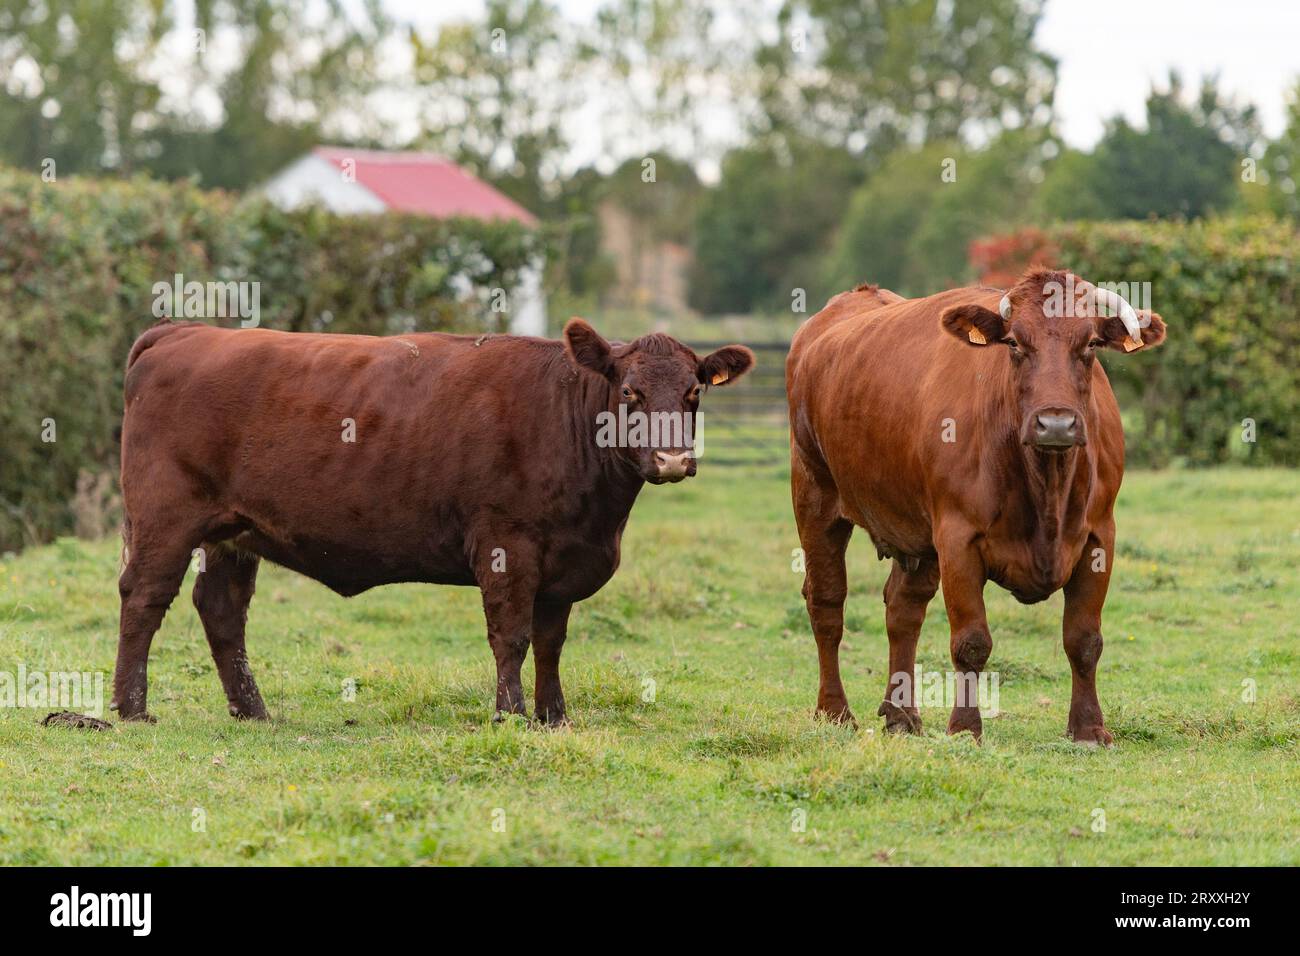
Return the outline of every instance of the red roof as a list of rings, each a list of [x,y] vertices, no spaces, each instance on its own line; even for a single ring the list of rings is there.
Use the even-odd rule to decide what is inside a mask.
[[[530,225],[536,224],[536,217],[509,198],[448,160],[435,154],[415,152],[394,152],[319,146],[312,152],[342,170],[345,159],[355,162],[356,181],[377,196],[392,210],[428,215],[438,219],[460,216],[482,219],[511,219]]]

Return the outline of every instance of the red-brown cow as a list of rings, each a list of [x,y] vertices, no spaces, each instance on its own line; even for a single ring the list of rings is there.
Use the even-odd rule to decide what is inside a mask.
[[[536,717],[550,724],[566,719],[558,667],[571,605],[594,594],[615,573],[625,521],[644,482],[680,481],[697,470],[689,442],[681,439],[705,388],[735,381],[753,365],[752,352],[736,345],[702,358],[665,334],[612,345],[577,318],[565,327],[564,342],[518,337],[415,334],[389,338],[221,329],[194,323],[161,323],[141,335],[128,357],[122,439],[125,563],[120,579],[121,619],[113,705],[124,719],[145,719],[149,646],[197,548],[204,551],[193,594],[233,716],[255,718],[267,716],[245,654],[245,621],[260,557],[291,568],[350,596],[381,584],[407,582],[477,585],[482,592],[490,645],[497,662],[497,714],[526,712],[519,671],[531,642],[536,660]],[[679,416],[677,428],[633,430],[601,442],[601,426],[622,412]]]
[[[1158,345],[1166,335],[1163,319],[1067,273],[1034,269],[1008,291],[966,287],[911,301],[870,285],[836,297],[797,331],[787,362],[793,502],[806,564],[804,595],[819,654],[820,678],[817,712],[835,721],[852,720],[838,667],[847,586],[844,555],[854,525],[866,528],[881,556],[894,559],[884,591],[890,679],[879,712],[890,731],[920,731],[913,676],[918,637],[928,604],[941,583],[950,625],[950,650],[960,693],[949,718],[948,731],[982,733],[978,703],[969,692],[993,649],[982,596],[986,580],[997,582],[1023,603],[1039,602],[1064,587],[1063,644],[1073,672],[1068,734],[1079,742],[1110,744],[1095,689],[1095,672],[1102,649],[1101,615],[1114,558],[1113,507],[1124,469],[1123,433],[1117,404],[1096,353],[1103,347],[1131,351]],[[1099,302],[1119,313],[1104,318]]]

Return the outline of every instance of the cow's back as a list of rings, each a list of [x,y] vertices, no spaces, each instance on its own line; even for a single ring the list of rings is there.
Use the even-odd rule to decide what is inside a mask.
[[[858,474],[886,471],[894,478],[915,475],[925,450],[939,435],[939,421],[963,410],[959,405],[961,394],[974,382],[996,370],[995,354],[974,354],[941,330],[938,316],[948,305],[970,300],[970,290],[957,290],[924,298],[890,303],[845,301],[840,296],[795,336],[787,376],[795,438],[808,453],[820,453],[833,472],[851,468]],[[994,309],[999,293],[988,291]]]

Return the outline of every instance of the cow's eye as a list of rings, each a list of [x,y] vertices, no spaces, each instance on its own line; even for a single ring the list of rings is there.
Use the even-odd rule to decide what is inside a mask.
[[[1098,338],[1094,338],[1089,342],[1088,347],[1091,350],[1099,349],[1105,345],[1105,340]]]
[[[629,385],[623,385],[621,390],[622,398],[626,401],[633,401],[635,398],[635,392]]]
[[[1021,349],[1020,345],[1014,338],[1008,337],[1003,340],[1003,341],[1013,353],[1018,353]]]
[[[687,400],[693,402],[698,401],[700,394],[700,386],[696,386],[688,393]]]

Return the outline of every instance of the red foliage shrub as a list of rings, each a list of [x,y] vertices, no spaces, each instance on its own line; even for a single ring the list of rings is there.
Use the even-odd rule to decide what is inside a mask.
[[[1047,235],[1037,228],[1027,227],[1017,232],[973,240],[968,247],[968,259],[977,272],[981,284],[996,287],[1010,287],[1031,264],[1056,268],[1058,252]]]

